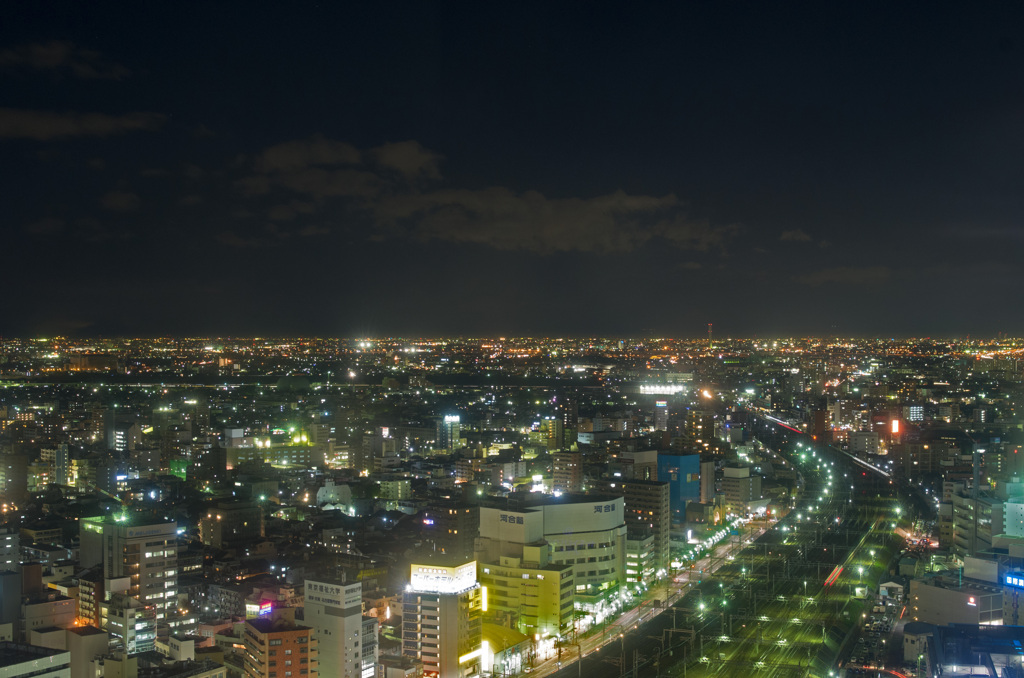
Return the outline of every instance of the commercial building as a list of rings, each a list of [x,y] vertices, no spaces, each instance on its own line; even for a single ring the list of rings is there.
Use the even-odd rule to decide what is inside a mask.
[[[475,560],[449,559],[441,558],[411,564],[409,583],[403,595],[403,615],[402,654],[422,662],[425,676],[432,678],[476,678],[482,674],[482,592],[476,577],[477,565]]]
[[[559,497],[531,494],[507,508],[480,507],[480,536],[477,541],[477,557],[484,563],[498,563],[502,556],[524,559],[524,547],[547,542],[551,548],[551,562],[555,565],[572,565],[577,606],[596,612],[605,607],[625,581],[625,553],[626,531],[623,496],[565,495]]]
[[[343,678],[362,678],[362,583],[346,584],[320,581],[306,580],[304,598],[304,623],[313,629],[318,640],[318,669],[322,675]]]
[[[986,582],[939,575],[923,579],[911,579],[910,584],[907,615],[912,620],[938,625],[957,624],[1003,624],[1004,593],[1002,587]]]
[[[318,678],[318,642],[313,628],[295,623],[294,608],[273,609],[268,616],[247,620],[244,629],[244,643],[245,647],[244,670],[246,678]]]
[[[502,556],[495,562],[479,561],[478,566],[478,579],[483,588],[483,604],[485,618],[508,621],[521,632],[531,637],[552,637],[566,634],[572,630],[575,595],[574,567],[566,563],[556,564],[550,562],[551,548],[546,542],[523,545],[522,557]]]

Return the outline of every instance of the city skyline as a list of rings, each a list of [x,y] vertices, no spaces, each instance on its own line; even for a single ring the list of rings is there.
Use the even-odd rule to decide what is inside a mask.
[[[987,336],[1023,334],[1024,326],[1004,311],[1024,294],[1015,259],[1022,240],[1019,123],[1024,94],[1016,69],[1024,44],[1014,33],[1020,7],[868,6],[686,4],[669,7],[463,7],[417,3],[368,8],[301,3],[284,11],[223,2],[198,9],[135,7],[106,10],[60,2],[0,9],[0,174],[5,182],[6,270],[13,284],[0,313],[3,336],[703,336],[709,322],[721,336]]]

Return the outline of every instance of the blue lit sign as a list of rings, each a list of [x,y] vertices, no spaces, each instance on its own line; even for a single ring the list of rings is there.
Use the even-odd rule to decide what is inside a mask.
[[[1024,588],[1024,573],[1014,572],[1005,574],[1004,581],[1007,586],[1011,586],[1017,588]]]

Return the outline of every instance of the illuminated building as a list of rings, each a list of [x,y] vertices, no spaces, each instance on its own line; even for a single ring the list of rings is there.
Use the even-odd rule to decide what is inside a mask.
[[[583,488],[583,463],[582,454],[578,452],[559,452],[552,455],[553,465],[553,488],[556,493],[580,493]]]
[[[550,562],[557,566],[572,565],[577,605],[595,611],[603,607],[625,582],[625,550],[626,532],[623,497],[588,495],[534,495],[526,498],[522,506],[515,508],[481,507],[477,557],[483,563],[500,563],[503,556],[526,560],[526,548],[545,542],[551,547]]]
[[[578,400],[575,394],[563,394],[556,397],[556,412],[561,422],[561,434],[560,447],[566,449],[576,442],[579,428]]]
[[[253,447],[228,447],[226,464],[228,468],[235,468],[241,464],[254,461],[266,463],[278,468],[307,469],[314,468],[324,468],[325,462],[324,454],[318,452],[316,446],[309,444],[306,434],[295,434],[290,438],[284,439],[279,436],[263,439],[257,438]]]
[[[669,415],[668,400],[656,400],[654,408],[653,426],[655,431],[668,431],[668,419]]]
[[[445,415],[442,420],[438,422],[437,433],[437,446],[438,450],[453,451],[457,449],[461,446],[461,425],[459,415]]]
[[[539,442],[543,442],[548,450],[556,450],[563,449],[564,430],[562,419],[555,417],[546,417],[540,423],[540,438]]]
[[[750,466],[734,466],[730,465],[723,469],[722,489],[724,497],[723,504],[728,512],[743,516],[753,512],[751,504],[761,499],[761,476],[750,474]]]
[[[134,598],[118,591],[109,595],[107,599],[99,604],[101,628],[107,631],[121,650],[127,653],[146,652],[155,650],[157,620],[152,606],[144,605]],[[112,589],[122,582],[112,582]]]
[[[475,560],[449,559],[431,559],[411,565],[409,583],[403,595],[403,621],[402,644],[403,654],[418,660],[424,665],[424,676],[435,678],[474,678],[482,674],[482,592],[476,576],[477,564]]]
[[[318,641],[318,669],[322,676],[336,676],[340,678],[362,678],[362,646],[365,641],[362,636],[362,583],[346,584],[306,580],[304,591],[304,623],[312,628]]]
[[[523,545],[522,557],[502,556],[494,563],[478,562],[478,577],[486,598],[485,618],[509,618],[519,631],[529,636],[551,637],[568,634],[572,629],[575,595],[574,567],[565,563],[557,565],[550,562],[551,546],[545,543]]]
[[[246,621],[244,629],[244,671],[246,678],[318,678],[318,650],[319,644],[313,628],[295,623],[294,608],[281,608],[273,610],[271,614]]]
[[[20,556],[20,543],[19,534],[11,528],[0,528],[0,571],[17,571],[21,561]]]
[[[629,537],[652,537],[651,553],[651,566],[654,572],[666,573],[669,566],[669,547],[671,523],[670,498],[670,485],[666,482],[634,480],[623,483],[625,521]]]
[[[103,580],[102,592],[107,598],[117,593],[134,602],[111,602],[107,620],[117,619],[127,628],[131,627],[131,617],[167,625],[178,630],[184,630],[191,620],[180,617],[177,606],[177,523],[173,521],[154,521],[143,518],[140,514],[123,513],[99,517],[84,517],[80,519],[80,564],[87,568],[102,564]],[[137,639],[137,649],[128,652],[150,650],[156,633],[154,625],[152,638],[147,632]],[[101,624],[101,628],[116,636],[118,632]],[[123,642],[128,643],[128,636],[121,636]],[[100,601],[93,601],[94,607]]]
[[[379,658],[379,650],[378,637],[380,629],[380,622],[375,616],[362,616],[360,641],[362,646],[361,657],[361,678],[373,678],[377,673],[377,666]]]

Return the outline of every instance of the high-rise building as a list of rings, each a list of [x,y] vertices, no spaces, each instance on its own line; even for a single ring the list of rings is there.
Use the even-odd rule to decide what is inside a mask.
[[[245,656],[243,664],[246,678],[318,678],[318,654],[319,642],[313,628],[295,623],[294,608],[273,609],[270,614],[246,621],[244,629]]]
[[[701,460],[699,464],[699,470],[700,504],[714,504],[716,492],[716,462],[712,459]]]
[[[440,500],[431,503],[427,508],[424,520],[424,534],[433,540],[434,550],[456,558],[472,558],[474,551],[476,538],[479,533],[480,510],[479,506],[451,500]]]
[[[667,573],[670,561],[669,550],[671,522],[670,499],[670,487],[668,482],[633,480],[622,484],[624,496],[624,512],[628,536],[650,536],[654,537],[651,564],[656,576],[663,576]]]
[[[661,452],[658,456],[658,481],[670,483],[670,506],[673,516],[673,520],[680,521],[685,520],[687,503],[699,501],[700,495],[700,454],[678,454]]]
[[[559,444],[560,448],[568,449],[576,442],[579,429],[579,417],[578,398],[576,394],[570,394],[567,393],[556,396],[556,413],[561,422],[561,434],[562,438]]]
[[[583,469],[582,454],[578,452],[559,452],[552,455],[553,465],[553,490],[557,493],[580,493],[583,489]]]
[[[723,471],[723,477],[722,486],[724,498],[723,503],[727,511],[734,514],[745,516],[751,509],[750,504],[761,499],[761,476],[750,474],[750,466],[726,466]]]
[[[306,580],[304,598],[304,623],[313,629],[318,642],[318,669],[321,675],[342,678],[362,678],[362,647],[366,641],[362,637],[362,586],[359,582],[352,584]]]
[[[653,422],[655,431],[667,431],[668,427],[669,409],[667,400],[657,400],[655,401]]]
[[[424,675],[434,678],[475,678],[482,674],[482,603],[481,588],[476,578],[477,564],[475,560],[449,559],[430,559],[411,564],[409,583],[403,595],[403,623],[402,646],[404,654],[420,661],[424,667]]]
[[[135,634],[136,648],[128,651],[147,651],[153,648],[156,623],[166,624],[176,631],[186,631],[194,623],[193,619],[181,616],[178,611],[177,522],[148,519],[143,513],[125,513],[80,519],[80,564],[86,568],[102,565],[104,595],[110,599],[109,613],[100,615],[110,620],[115,611],[127,629],[130,625],[128,617],[136,618],[135,624],[152,625],[145,632]],[[101,626],[113,636],[119,635],[114,629]],[[113,600],[115,592],[128,600]],[[127,643],[128,636],[120,636],[122,644]],[[92,601],[99,608],[102,601]]]
[[[379,658],[379,648],[378,637],[380,628],[379,621],[375,616],[362,616],[360,643],[362,648],[361,653],[361,678],[372,678],[376,675]]]
[[[437,435],[437,449],[447,451],[454,451],[460,447],[461,428],[460,415],[446,415],[438,422]]]
[[[18,532],[11,528],[0,528],[0,571],[17,571],[21,561],[20,556],[20,542]]]

